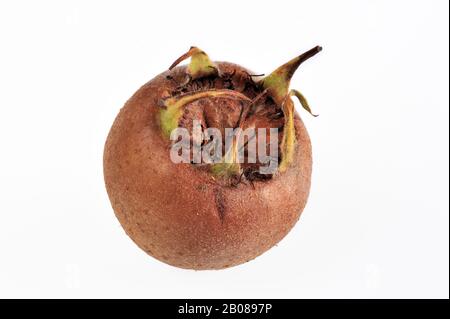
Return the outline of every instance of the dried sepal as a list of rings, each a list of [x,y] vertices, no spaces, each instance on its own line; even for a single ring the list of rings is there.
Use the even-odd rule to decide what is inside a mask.
[[[236,141],[233,141],[232,147],[228,150],[220,163],[215,163],[211,165],[211,173],[215,176],[220,177],[224,177],[228,178],[239,175],[241,171],[241,166],[237,159],[238,153],[238,149],[237,145],[238,145]]]
[[[304,108],[312,114],[307,101],[301,93],[295,90],[291,91],[289,89],[290,82],[293,75],[299,66],[305,61],[318,53],[323,49],[319,45],[285,63],[259,82],[262,87],[267,91],[269,96],[272,98],[276,105],[281,106],[284,116],[284,120],[283,139],[280,146],[282,158],[279,167],[279,172],[284,172],[293,161],[295,144],[294,108],[294,104],[291,98],[292,95],[297,97]]]
[[[190,79],[193,80],[209,76],[218,75],[218,70],[217,66],[213,63],[205,52],[198,48],[193,46],[185,53],[176,60],[169,68],[169,71],[186,59],[191,58],[191,60],[187,68],[187,73]]]
[[[232,145],[230,149],[226,151],[226,152],[220,163],[216,163],[211,166],[211,171],[215,176],[222,177],[227,177],[236,176],[241,173],[241,166],[238,160],[238,154],[241,149],[239,149],[238,141],[239,141],[247,119],[247,115],[258,102],[267,94],[266,89],[252,100],[249,104],[245,106],[240,115],[238,122],[237,128],[238,130],[236,135],[232,142]]]
[[[281,162],[279,166],[279,171],[284,172],[289,166],[292,162],[294,157],[294,151],[296,139],[295,137],[294,114],[295,110],[294,108],[294,104],[291,98],[288,95],[282,105],[282,110],[284,114],[284,121],[283,138],[280,146],[281,152]]]
[[[311,109],[307,100],[301,92],[297,90],[293,89],[290,92],[290,96],[294,96],[297,97],[300,102],[300,103],[305,110],[313,116],[315,117],[319,116],[317,114],[313,114]]]
[[[284,102],[285,98],[288,94],[290,81],[293,75],[299,66],[303,62],[320,52],[322,49],[319,45],[313,48],[284,64],[278,68],[266,77],[261,80],[260,82],[263,88],[267,89],[269,94],[278,106]]]

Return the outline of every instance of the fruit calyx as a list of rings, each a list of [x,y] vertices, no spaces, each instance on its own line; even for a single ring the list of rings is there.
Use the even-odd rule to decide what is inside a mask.
[[[236,75],[237,68],[231,74],[227,74],[225,69],[222,73],[216,64],[212,62],[206,53],[197,47],[192,47],[169,67],[169,71],[186,59],[192,58],[185,71],[186,78],[173,79],[170,75],[166,77],[179,83],[177,87],[170,97],[162,100],[163,107],[160,112],[160,122],[163,135],[168,138],[173,130],[181,125],[180,120],[183,116],[185,107],[191,103],[201,99],[218,98],[230,99],[241,105],[241,113],[239,119],[233,127],[242,129],[246,125],[247,117],[256,115],[249,111],[253,108],[273,108],[271,113],[282,114],[283,130],[282,140],[279,145],[281,156],[281,161],[278,166],[278,171],[282,173],[287,169],[294,159],[296,139],[294,120],[295,110],[294,103],[291,97],[296,97],[305,110],[314,116],[305,97],[297,90],[290,90],[289,86],[292,76],[300,65],[305,61],[323,50],[320,46],[316,46],[279,67],[267,76],[256,82],[250,74],[243,72],[248,76]],[[210,165],[210,172],[217,177],[240,177],[248,169],[242,166],[237,160],[238,148],[234,139],[232,146],[226,149],[221,162]],[[269,125],[271,119],[265,119]],[[256,105],[260,99],[264,101]],[[224,109],[218,112],[228,112]],[[250,86],[250,91],[246,90]]]

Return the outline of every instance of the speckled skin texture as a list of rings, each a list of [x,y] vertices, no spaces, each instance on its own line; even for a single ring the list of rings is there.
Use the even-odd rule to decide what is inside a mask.
[[[297,113],[295,120],[297,142],[294,161],[288,170],[266,181],[255,181],[252,185],[242,182],[233,188],[215,180],[211,174],[190,164],[174,164],[170,159],[170,141],[162,136],[157,115],[161,107],[160,100],[168,95],[177,85],[166,76],[178,77],[185,72],[185,67],[178,67],[156,77],[138,90],[122,108],[113,125],[106,141],[104,153],[104,175],[107,191],[115,213],[127,234],[136,244],[150,255],[170,265],[192,269],[220,269],[240,264],[255,258],[279,242],[296,223],[306,203],[310,187],[312,165],[310,140],[307,132]],[[233,64],[218,62],[219,70],[245,69]]]

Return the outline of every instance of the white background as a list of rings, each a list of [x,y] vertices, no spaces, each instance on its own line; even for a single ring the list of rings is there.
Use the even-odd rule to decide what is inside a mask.
[[[211,1],[167,1],[1,1],[0,10],[0,297],[133,297],[164,298],[225,297],[346,298],[449,297],[449,148],[449,82],[448,1]],[[314,118],[301,111],[313,141],[315,165],[310,200],[299,223],[280,244],[252,262],[226,270],[197,272],[175,268],[156,261],[135,246],[122,230],[111,209],[103,183],[102,156],[104,141],[115,116],[123,104],[140,86],[165,69],[193,44],[201,47],[214,59],[236,62],[258,72],[267,72],[316,44],[323,45],[324,51],[300,67],[291,85],[305,94],[320,117]]]

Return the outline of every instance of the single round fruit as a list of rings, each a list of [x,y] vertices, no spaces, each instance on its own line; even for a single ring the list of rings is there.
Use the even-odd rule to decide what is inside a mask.
[[[266,77],[256,76],[241,66],[225,62],[212,62],[204,52],[193,46],[188,52],[179,58],[169,70],[159,75],[139,89],[122,108],[113,125],[106,141],[104,153],[104,174],[107,191],[117,218],[131,239],[148,254],[173,266],[192,269],[219,269],[241,264],[258,256],[279,242],[295,224],[306,204],[310,188],[312,163],[310,139],[302,121],[295,111],[291,96],[298,97],[303,107],[310,112],[309,106],[300,91],[289,90],[289,82],[294,72],[301,63],[322,49],[316,47],[288,62]],[[195,119],[203,129],[216,128],[223,135],[226,128],[267,128],[265,133],[258,132],[258,140],[272,128],[278,129],[276,148],[278,152],[276,170],[270,173],[260,173],[264,163],[259,159],[254,163],[238,161],[238,144],[234,141],[228,149],[224,144],[220,162],[195,161],[188,163],[174,163],[170,153],[175,141],[170,138],[175,128],[183,128],[192,133]],[[190,57],[192,62],[187,66],[176,66],[179,62]],[[248,159],[250,143],[248,138],[243,159]],[[202,136],[201,146],[208,142],[208,137]],[[196,143],[195,138],[190,136],[189,145]]]

